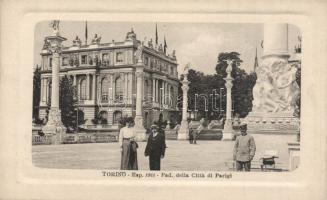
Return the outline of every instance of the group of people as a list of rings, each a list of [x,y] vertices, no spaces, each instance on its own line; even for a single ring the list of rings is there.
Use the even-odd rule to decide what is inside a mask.
[[[121,150],[121,170],[138,170],[137,151],[138,145],[135,140],[135,135],[133,127],[134,123],[134,119],[130,116],[126,121],[126,126],[121,129],[119,135],[119,142]],[[256,148],[255,142],[253,136],[247,134],[247,125],[243,123],[240,127],[241,134],[236,138],[233,150],[233,158],[236,164],[236,170],[239,171],[245,170],[246,171],[251,171],[251,162],[255,154]],[[161,127],[159,127],[156,125],[152,125],[150,129],[150,134],[148,138],[145,150],[144,155],[149,157],[149,166],[150,170],[160,170],[160,164],[165,155],[165,151],[167,147],[165,141],[165,136],[164,132]],[[203,128],[201,125],[200,128],[193,130],[192,135],[194,135],[190,141],[190,143],[196,144],[196,139],[197,135]]]
[[[131,117],[127,118],[125,127],[121,128],[119,135],[119,142],[121,150],[121,170],[138,170],[137,151],[138,145],[135,140],[135,135],[133,127],[134,123],[134,119]],[[164,132],[161,128],[156,125],[152,125],[150,129],[150,134],[148,138],[147,143],[145,150],[144,155],[149,157],[149,166],[150,170],[160,170],[161,159],[163,159],[165,154],[165,150],[167,147],[165,141],[165,136]]]

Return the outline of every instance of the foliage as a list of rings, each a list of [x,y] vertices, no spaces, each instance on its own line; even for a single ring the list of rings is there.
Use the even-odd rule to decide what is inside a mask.
[[[190,69],[188,75],[188,80],[190,81],[188,95],[188,110],[198,112],[197,120],[203,117],[209,119],[221,119],[225,115],[226,99],[226,90],[224,78],[227,76],[226,70],[227,64],[226,60],[231,59],[233,60],[231,76],[233,77],[232,99],[233,101],[233,115],[237,114],[241,117],[245,117],[252,109],[252,102],[253,98],[252,91],[256,81],[256,74],[253,72],[248,74],[242,69],[240,67],[243,61],[239,58],[240,54],[236,52],[232,52],[228,53],[220,53],[218,56],[218,61],[216,67],[216,74],[210,75],[205,75],[201,72]]]
[[[84,113],[80,109],[76,110],[75,107],[77,105],[76,90],[71,80],[66,76],[64,76],[60,81],[60,91],[59,104],[61,111],[61,118],[63,123],[67,128],[72,129],[76,129],[77,122],[77,120],[79,125],[84,124],[85,122],[84,117]]]
[[[238,114],[240,118],[246,117],[248,113],[252,110],[252,103],[253,97],[252,90],[256,82],[257,77],[254,72],[247,74],[244,70],[240,68],[242,61],[239,57],[241,55],[237,52],[231,52],[229,53],[220,53],[218,57],[218,62],[216,68],[217,74],[223,76],[221,77],[226,77],[226,72],[227,64],[226,60],[233,60],[232,69],[231,75],[234,80],[233,81],[232,95],[234,114]]]
[[[36,123],[37,122],[39,121],[39,106],[41,95],[40,97],[41,85],[41,75],[40,70],[41,70],[37,65],[35,71],[34,69],[33,82],[33,116],[32,116]]]
[[[300,89],[299,91],[300,91],[296,99],[296,104],[294,114],[294,116],[300,118],[301,114],[301,69],[300,65],[297,69],[296,76],[295,74],[296,78],[296,81]]]

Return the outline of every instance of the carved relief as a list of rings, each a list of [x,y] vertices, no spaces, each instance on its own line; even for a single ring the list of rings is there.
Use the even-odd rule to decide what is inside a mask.
[[[253,94],[254,98],[253,103],[253,111],[269,112],[273,113],[280,112],[293,112],[296,98],[299,93],[299,88],[297,84],[295,79],[296,67],[289,64],[286,60],[279,58],[265,58],[261,65],[257,70],[257,79],[256,84],[253,89]]]

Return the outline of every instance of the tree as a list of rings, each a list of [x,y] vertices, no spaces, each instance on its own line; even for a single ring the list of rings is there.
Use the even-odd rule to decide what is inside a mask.
[[[246,116],[252,109],[252,103],[253,97],[252,90],[255,84],[257,78],[255,72],[247,74],[244,70],[240,68],[241,64],[243,61],[239,58],[240,54],[236,52],[225,53],[227,52],[218,54],[218,61],[216,67],[216,71],[219,76],[223,77],[227,76],[226,70],[227,66],[227,60],[233,60],[232,69],[231,75],[233,79],[232,98],[233,101],[234,115],[237,114],[242,118]]]
[[[37,122],[39,121],[39,107],[40,99],[41,81],[41,75],[39,66],[37,65],[34,71],[33,80],[33,116],[32,114],[33,119]]]
[[[210,119],[215,119],[220,118],[220,103],[225,104],[225,101],[220,102],[220,88],[222,88],[224,84],[224,80],[220,76],[216,75],[205,75],[201,72],[191,69],[190,68],[188,75],[188,80],[190,81],[188,95],[189,99],[188,103],[188,109],[197,112],[198,118],[204,117]],[[225,106],[221,106],[222,108]]]
[[[296,81],[299,87],[299,93],[297,97],[296,98],[296,103],[295,107],[294,116],[300,118],[301,114],[301,69],[300,64],[298,68],[297,69],[295,77],[296,75]]]
[[[77,98],[76,89],[73,85],[72,81],[66,76],[64,76],[60,81],[60,91],[59,104],[61,111],[61,118],[64,125],[70,130],[75,130],[76,126],[76,122],[78,119],[78,124],[82,124],[85,122],[84,119],[84,113],[80,110],[78,108],[78,112],[75,108],[75,105],[77,105]]]

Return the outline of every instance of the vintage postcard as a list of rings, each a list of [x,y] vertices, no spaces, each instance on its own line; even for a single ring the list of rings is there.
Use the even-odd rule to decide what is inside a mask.
[[[187,197],[209,199],[260,199],[324,199],[326,191],[326,152],[325,115],[326,81],[323,66],[326,62],[326,33],[314,28],[322,25],[321,17],[326,15],[326,4],[318,1],[312,6],[318,11],[315,16],[305,14],[303,4],[285,3],[292,12],[278,13],[278,5],[274,7],[276,13],[260,13],[253,11],[248,4],[243,7],[254,13],[218,11],[212,14],[212,5],[220,5],[212,2],[176,3],[174,10],[169,2],[160,4],[160,8],[166,8],[172,12],[147,10],[158,4],[139,2],[128,9],[119,3],[102,2],[113,6],[114,13],[89,3],[82,3],[81,7],[99,9],[94,13],[81,11],[76,7],[76,13],[60,10],[57,4],[52,4],[55,12],[48,11],[49,4],[40,12],[28,11],[29,5],[18,3],[23,7],[13,8],[13,2],[5,1],[1,9],[8,8],[4,15],[2,36],[1,53],[1,73],[3,110],[5,143],[1,152],[4,157],[3,171],[8,171],[1,182],[1,197],[13,199],[158,199]],[[7,20],[12,14],[9,10],[19,10],[16,28]],[[13,50],[8,52],[7,46],[13,34],[18,35],[12,44]],[[197,5],[204,9],[203,13],[195,12]],[[70,8],[68,1],[63,8]],[[14,190],[23,192],[15,195]],[[30,189],[22,190],[23,185]]]

